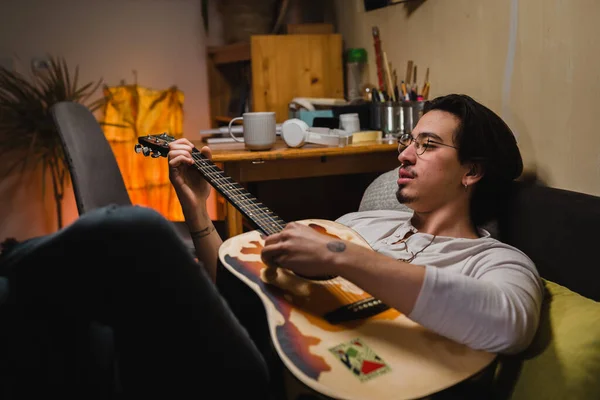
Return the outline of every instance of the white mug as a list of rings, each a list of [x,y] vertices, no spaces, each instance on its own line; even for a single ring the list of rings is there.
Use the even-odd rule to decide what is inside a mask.
[[[246,112],[240,117],[233,118],[229,124],[229,134],[236,142],[244,142],[247,149],[252,150],[268,150],[274,146],[276,139],[276,117],[275,112]],[[233,135],[232,126],[235,120],[243,120],[243,140]]]

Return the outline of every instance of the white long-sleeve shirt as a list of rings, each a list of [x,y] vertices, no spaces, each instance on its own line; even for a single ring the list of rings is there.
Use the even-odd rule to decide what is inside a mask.
[[[543,295],[543,285],[534,264],[522,251],[490,237],[488,232],[481,229],[477,239],[457,238],[438,236],[431,242],[433,235],[418,232],[411,224],[412,211],[377,210],[350,213],[338,218],[338,222],[351,228],[361,235],[375,251],[397,259],[408,259],[414,254],[418,253],[412,264],[425,266],[425,279],[412,312],[407,317],[433,331],[475,349],[506,353],[516,353],[526,348],[532,340],[537,328]],[[396,243],[412,230],[412,235],[402,243]]]

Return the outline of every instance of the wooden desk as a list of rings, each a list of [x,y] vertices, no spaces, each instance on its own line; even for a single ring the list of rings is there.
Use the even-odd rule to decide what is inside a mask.
[[[285,180],[301,179],[294,182],[293,187],[279,195],[280,198],[286,198],[290,209],[297,208],[298,204],[293,204],[299,197],[308,196],[307,191],[319,197],[319,193],[313,193],[318,189],[302,178],[315,178],[333,176],[369,175],[358,183],[344,186],[339,194],[345,197],[352,195],[355,202],[376,174],[390,170],[398,165],[397,154],[397,145],[395,141],[391,143],[384,141],[358,143],[342,147],[329,147],[312,144],[307,144],[300,148],[289,148],[279,137],[274,148],[268,151],[250,151],[245,149],[243,143],[223,143],[210,145],[215,163],[223,168],[224,172],[234,180],[242,184],[257,182],[281,182]],[[229,236],[234,236],[243,232],[242,216],[228,201],[225,215]],[[249,189],[257,198],[272,210],[276,211],[260,195]],[[199,149],[207,144],[201,139],[193,143]],[[330,219],[328,215],[315,215],[312,217]],[[269,185],[269,194],[273,195],[273,185]],[[326,186],[331,187],[331,179]],[[293,211],[287,213],[293,216]],[[277,214],[282,217],[282,213]]]

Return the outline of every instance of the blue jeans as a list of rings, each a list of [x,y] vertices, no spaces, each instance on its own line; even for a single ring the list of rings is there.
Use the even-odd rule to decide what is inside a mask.
[[[146,396],[172,398],[208,399],[208,393],[216,390],[218,398],[266,399],[269,380],[267,366],[252,340],[233,314],[202,267],[189,253],[169,222],[154,210],[133,206],[109,206],[85,214],[72,224],[56,233],[23,241],[0,259],[0,274],[8,279],[9,292],[0,308],[1,384],[4,398],[27,398],[34,395],[87,398],[107,398],[85,365],[94,355],[90,348],[90,324],[98,323],[113,333],[119,398],[142,398]]]

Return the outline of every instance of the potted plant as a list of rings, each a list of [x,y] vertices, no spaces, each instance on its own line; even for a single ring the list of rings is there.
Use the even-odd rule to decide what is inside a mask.
[[[78,65],[72,74],[64,58],[50,56],[47,68],[40,70],[32,68],[29,76],[0,67],[0,157],[12,156],[13,161],[5,172],[9,173],[20,167],[35,167],[41,164],[43,177],[50,173],[59,229],[63,227],[62,214],[62,202],[68,169],[60,138],[50,113],[50,108],[55,104],[62,101],[72,101],[82,103],[93,111],[103,106],[104,98],[93,101],[88,101],[101,84],[103,80],[80,84]]]

